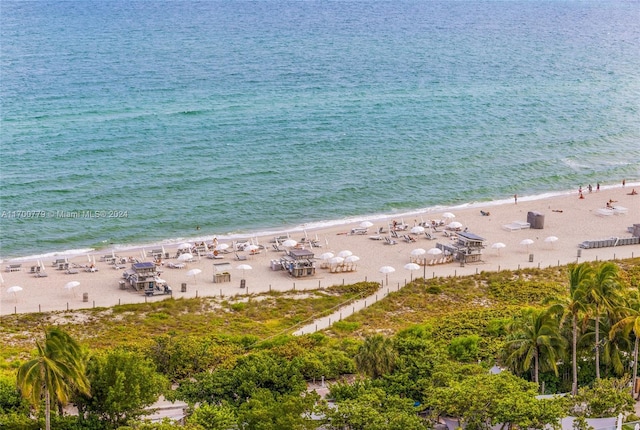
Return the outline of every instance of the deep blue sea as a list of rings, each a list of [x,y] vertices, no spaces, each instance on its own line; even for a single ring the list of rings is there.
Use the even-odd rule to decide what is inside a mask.
[[[130,0],[22,1],[2,0],[0,7],[0,97],[1,101],[0,198],[1,258],[176,241],[192,237],[230,236],[408,212],[424,208],[445,207],[566,191],[589,183],[616,184],[640,179],[640,3],[636,1],[477,0],[310,1],[260,0],[180,1]]]

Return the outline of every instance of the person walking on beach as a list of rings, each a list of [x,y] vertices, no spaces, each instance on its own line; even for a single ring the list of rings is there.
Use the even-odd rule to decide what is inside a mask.
[[[597,193],[600,189],[600,185],[598,181],[596,188],[596,191]]]
[[[589,193],[591,193],[593,188],[591,184],[590,185],[589,183],[588,188]]]
[[[514,199],[516,206],[517,204],[517,198],[518,200],[517,194],[514,194]]]
[[[626,181],[626,179],[623,179],[622,182],[622,187],[625,187]]]

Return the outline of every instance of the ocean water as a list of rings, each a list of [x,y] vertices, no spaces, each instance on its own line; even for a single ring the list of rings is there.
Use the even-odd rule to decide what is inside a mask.
[[[272,0],[169,1],[135,0],[19,1],[3,0],[0,6],[0,145],[0,258],[177,241],[197,237],[249,235],[259,231],[275,231],[302,225],[317,225],[509,198],[562,192],[599,181],[604,185],[640,179],[640,5],[637,1],[505,0],[294,1]]]

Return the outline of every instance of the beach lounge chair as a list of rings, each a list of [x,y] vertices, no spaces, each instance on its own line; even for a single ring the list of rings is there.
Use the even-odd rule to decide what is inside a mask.
[[[511,224],[506,224],[502,226],[503,228],[504,229],[511,232],[516,231],[521,229],[521,227],[519,224],[513,223],[509,223]]]
[[[429,240],[435,240],[436,238],[432,236],[430,232],[425,232],[425,237]]]
[[[627,214],[628,212],[628,208],[620,206],[614,206],[613,209],[614,214],[616,215],[620,215]]]
[[[385,241],[385,244],[392,245],[396,245],[398,242],[396,240],[392,239],[389,237],[384,237]]]
[[[368,231],[368,229],[366,228],[355,228],[351,229],[351,234],[362,235],[366,235]]]
[[[77,274],[80,272],[76,269],[67,269],[65,272],[65,274]]]
[[[604,217],[606,217],[614,215],[614,212],[612,208],[601,208],[596,210],[596,215]]]
[[[7,272],[12,272],[21,271],[21,264],[11,264],[5,267]]]
[[[237,253],[235,253],[236,257],[236,260],[241,261],[243,261],[247,260],[247,256],[245,255],[240,255]]]

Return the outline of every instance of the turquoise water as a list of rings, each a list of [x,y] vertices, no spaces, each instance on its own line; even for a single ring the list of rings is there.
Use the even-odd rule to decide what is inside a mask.
[[[330,224],[349,218],[403,213],[422,208],[449,206],[574,189],[589,183],[616,183],[640,179],[640,3],[628,1],[258,1],[3,1],[0,6],[1,74],[1,258],[65,251],[175,241],[192,237],[248,234],[311,223]]]

